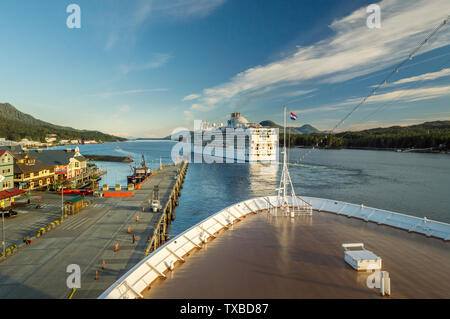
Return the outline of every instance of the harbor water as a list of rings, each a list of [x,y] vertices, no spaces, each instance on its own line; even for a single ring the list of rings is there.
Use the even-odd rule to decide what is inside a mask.
[[[333,199],[379,208],[450,223],[450,198],[449,194],[450,184],[450,156],[445,154],[401,153],[386,151],[348,150],[314,150],[299,163],[297,162],[306,149],[291,149],[289,154],[290,172],[297,195],[301,195]],[[191,163],[185,180],[179,205],[176,210],[176,220],[172,225],[169,233],[173,236],[185,230],[212,214],[234,203],[257,196],[272,195],[279,182],[280,166],[256,163],[210,164],[199,164]],[[151,170],[158,168],[161,160],[163,164],[171,162],[171,151],[176,142],[169,141],[132,141],[79,146],[82,154],[131,156],[138,165],[143,154]],[[130,163],[97,162],[98,167],[108,170],[100,184],[126,184],[126,177],[131,172]]]

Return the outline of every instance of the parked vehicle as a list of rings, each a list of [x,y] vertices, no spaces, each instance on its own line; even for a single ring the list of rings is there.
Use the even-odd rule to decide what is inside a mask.
[[[7,211],[5,211],[1,212],[4,214],[4,217],[10,217],[18,215],[18,212],[11,209]]]

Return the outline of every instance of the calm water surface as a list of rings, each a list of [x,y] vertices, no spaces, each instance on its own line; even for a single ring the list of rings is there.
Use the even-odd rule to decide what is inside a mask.
[[[345,150],[315,150],[308,155],[301,164],[296,163],[301,155],[308,150],[292,149],[290,153],[290,173],[297,194],[333,199],[370,206],[433,219],[450,223],[450,156],[445,154],[402,153],[383,151]],[[210,215],[234,203],[256,196],[272,195],[279,182],[279,165],[269,166],[256,163],[212,164],[196,164],[190,163],[179,205],[176,210],[176,219],[171,228],[171,234],[176,235]],[[133,159],[140,161],[141,153],[145,156],[147,162],[152,169],[159,167],[160,156],[163,163],[171,163],[170,152],[175,142],[170,141],[141,141],[135,142],[108,143],[97,145],[80,145],[80,151],[85,154],[132,156]],[[130,172],[130,164],[98,162],[97,165],[109,171],[101,183],[126,185],[126,177]]]

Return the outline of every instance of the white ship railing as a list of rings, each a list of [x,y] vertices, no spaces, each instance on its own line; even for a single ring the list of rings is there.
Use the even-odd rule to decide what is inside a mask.
[[[100,295],[98,299],[119,299],[142,298],[142,292],[159,278],[166,278],[165,273],[175,267],[176,263],[183,262],[186,255],[193,250],[199,248],[210,239],[216,237],[219,231],[225,229],[249,214],[267,210],[271,207],[277,206],[277,196],[272,196],[251,199],[230,206],[207,218],[172,239],[143,259]],[[301,198],[312,205],[315,211],[338,214],[376,223],[382,225],[386,225],[421,234],[446,240],[450,240],[450,224],[443,223],[431,220],[364,206],[326,199],[302,196]]]
[[[338,201],[326,199],[310,197],[301,197],[311,204],[314,210],[336,214],[363,220],[367,222],[372,222],[381,225],[385,225],[405,230],[409,232],[415,232],[429,237],[433,237],[445,240],[446,241],[450,240],[450,224],[449,224],[428,219],[426,217],[422,218],[380,209],[354,204]]]

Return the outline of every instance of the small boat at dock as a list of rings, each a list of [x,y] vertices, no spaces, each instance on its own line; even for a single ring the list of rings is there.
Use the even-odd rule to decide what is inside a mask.
[[[127,183],[130,184],[136,185],[142,183],[146,178],[150,177],[152,173],[151,170],[146,164],[144,156],[142,154],[142,157],[141,166],[139,167],[136,166],[132,167],[133,171],[133,175],[127,176]]]

